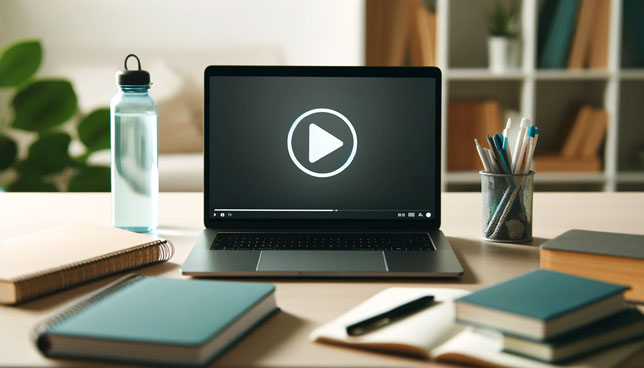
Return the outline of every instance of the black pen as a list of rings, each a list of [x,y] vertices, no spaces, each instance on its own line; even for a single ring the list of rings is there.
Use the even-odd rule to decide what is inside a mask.
[[[347,326],[346,330],[348,335],[353,336],[357,336],[361,335],[405,317],[432,304],[434,297],[431,295],[427,295],[413,300],[382,313],[359,322]]]

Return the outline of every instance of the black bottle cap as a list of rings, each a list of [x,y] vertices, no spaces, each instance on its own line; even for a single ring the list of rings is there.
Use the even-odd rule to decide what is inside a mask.
[[[125,70],[121,70],[117,72],[116,76],[116,80],[118,85],[150,85],[150,74],[146,71],[141,69],[141,64],[139,59],[135,54],[130,54],[126,56],[124,63]],[[127,62],[130,57],[134,57],[136,59],[138,66],[138,70],[129,70],[127,66]]]

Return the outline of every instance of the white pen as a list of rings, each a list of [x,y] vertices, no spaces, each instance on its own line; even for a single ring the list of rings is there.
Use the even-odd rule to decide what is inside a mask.
[[[508,118],[505,129],[504,128],[502,134],[504,138],[507,138],[508,136],[509,131],[511,127],[511,118]]]
[[[476,138],[474,139],[477,151],[479,155],[484,168],[484,172],[492,173],[492,170],[489,164],[487,157],[477,139]]]
[[[526,157],[525,162],[525,166],[522,174],[526,174],[530,171],[532,164],[533,156],[536,146],[535,140],[536,130],[535,126],[531,126],[528,130],[528,139],[527,137],[529,147],[527,149]]]
[[[521,121],[519,131],[517,135],[517,139],[515,143],[515,148],[514,148],[511,162],[511,169],[514,174],[518,174],[516,167],[523,158],[523,153],[519,153],[521,152],[527,129],[530,124],[530,120],[524,117]]]

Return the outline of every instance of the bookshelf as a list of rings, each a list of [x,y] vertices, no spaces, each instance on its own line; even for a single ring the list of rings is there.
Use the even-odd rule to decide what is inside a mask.
[[[514,6],[519,12],[520,24],[521,60],[518,68],[495,73],[488,69],[487,48],[487,15],[497,0],[419,0],[434,11],[436,19],[435,63],[443,72],[442,122],[442,174],[444,190],[480,190],[480,178],[476,171],[451,171],[447,169],[447,157],[448,105],[450,101],[466,99],[492,99],[498,101],[503,110],[513,110],[535,122],[541,130],[537,153],[546,153],[558,150],[574,117],[574,107],[583,104],[606,110],[608,117],[608,127],[600,153],[604,165],[600,172],[538,172],[534,179],[537,190],[569,191],[644,191],[644,65],[633,65],[632,57],[622,61],[622,56],[627,54],[627,43],[622,38],[622,28],[623,8],[632,5],[635,0],[594,0],[606,1],[610,11],[607,28],[608,40],[606,67],[597,69],[539,69],[538,31],[540,11],[547,0],[501,0],[504,4]],[[394,14],[399,18],[388,26],[404,24],[399,17],[417,0],[366,0],[367,45],[366,60],[367,65],[406,65],[406,61],[396,64],[383,63],[370,57],[377,44],[370,35],[374,22],[373,16],[377,11]],[[644,6],[634,5],[642,14],[636,17],[644,18]]]

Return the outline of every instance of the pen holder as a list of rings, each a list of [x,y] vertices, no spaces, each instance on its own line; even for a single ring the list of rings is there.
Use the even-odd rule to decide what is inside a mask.
[[[532,240],[532,235],[534,172],[532,171],[526,174],[495,174],[481,171],[482,209],[482,239],[497,242],[527,242]]]

